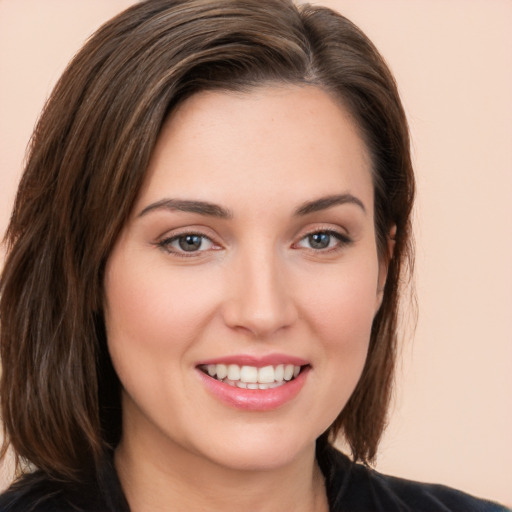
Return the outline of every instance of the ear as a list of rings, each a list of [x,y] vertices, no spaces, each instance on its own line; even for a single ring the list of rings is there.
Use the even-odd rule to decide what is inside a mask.
[[[393,257],[394,253],[395,242],[397,227],[396,229],[396,225],[393,225],[390,230],[387,236],[387,251],[384,255],[379,258],[379,265],[378,284],[376,300],[376,305],[375,314],[378,311],[382,303],[385,285],[386,283],[389,265],[389,264]]]

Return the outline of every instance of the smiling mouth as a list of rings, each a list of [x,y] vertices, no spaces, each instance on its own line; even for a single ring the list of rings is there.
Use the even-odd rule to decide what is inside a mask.
[[[199,366],[200,370],[216,380],[234,387],[253,390],[262,390],[275,388],[294,380],[308,365],[300,366],[290,364],[270,365],[262,367],[250,366],[246,365],[242,366],[235,364],[209,364]]]

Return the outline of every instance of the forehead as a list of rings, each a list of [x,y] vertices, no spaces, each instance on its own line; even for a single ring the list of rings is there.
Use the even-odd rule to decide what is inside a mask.
[[[151,159],[141,197],[145,201],[156,201],[164,194],[190,196],[199,199],[224,201],[232,199],[234,194],[248,199],[265,198],[270,201],[289,198],[299,201],[307,200],[311,195],[326,195],[335,192],[350,192],[361,196],[372,208],[373,190],[369,153],[352,118],[340,103],[323,90],[313,86],[266,86],[242,93],[219,91],[198,93],[185,101],[177,108],[165,123]]]

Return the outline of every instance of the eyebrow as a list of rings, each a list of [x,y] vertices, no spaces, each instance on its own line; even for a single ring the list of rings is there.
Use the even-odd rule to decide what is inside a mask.
[[[231,211],[219,205],[205,201],[165,198],[149,205],[140,212],[138,217],[142,217],[152,211],[159,210],[180,211],[193,213],[225,219],[230,219],[234,216]],[[349,193],[341,194],[322,197],[318,199],[306,202],[297,208],[294,213],[297,216],[303,216],[330,208],[336,206],[346,204],[354,204],[358,206],[366,213],[366,208],[361,200]]]
[[[308,215],[308,214],[324,210],[338,205],[349,204],[354,204],[361,208],[364,213],[367,213],[365,206],[361,200],[349,193],[344,193],[346,194],[331,195],[303,203],[295,212],[295,215],[300,216]]]
[[[202,201],[166,198],[151,204],[146,207],[139,213],[138,217],[143,216],[150,212],[163,209],[164,210],[188,212],[225,219],[233,218],[233,213],[229,210],[216,204]]]

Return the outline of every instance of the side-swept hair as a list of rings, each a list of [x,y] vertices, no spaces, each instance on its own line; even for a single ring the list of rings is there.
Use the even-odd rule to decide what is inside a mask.
[[[365,35],[347,19],[329,9],[307,5],[297,6],[286,0],[149,0],[134,5],[101,27],[71,62],[50,96],[35,130],[6,236],[7,256],[0,283],[1,403],[5,435],[4,452],[11,445],[19,463],[29,462],[52,477],[70,482],[95,473],[105,455],[116,446],[121,434],[120,385],[107,352],[102,307],[105,264],[138,194],[162,124],[180,102],[197,92],[209,89],[247,91],[266,83],[311,84],[322,88],[348,108],[364,139],[372,159],[377,244],[380,258],[388,258],[387,243],[391,227],[396,226],[394,256],[390,261],[382,305],[374,320],[366,365],[356,389],[345,408],[319,442],[331,442],[339,432],[347,440],[355,460],[372,462],[385,424],[392,386],[396,347],[399,288],[410,269],[412,254],[410,219],[414,190],[407,122],[392,75],[381,56]]]

